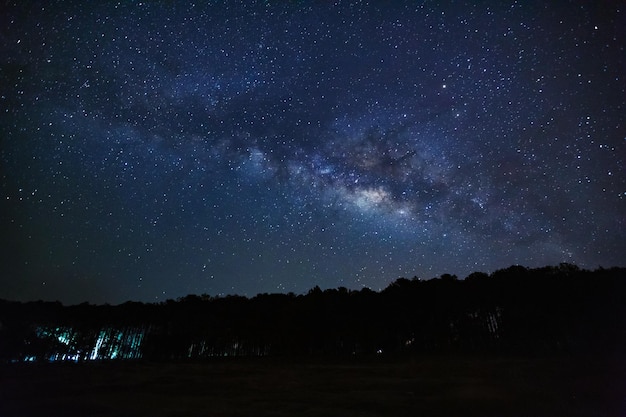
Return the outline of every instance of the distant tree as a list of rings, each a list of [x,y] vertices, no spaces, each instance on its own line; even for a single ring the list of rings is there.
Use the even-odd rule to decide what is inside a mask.
[[[623,352],[626,345],[626,268],[615,268],[586,271],[569,264],[531,269],[516,265],[491,273],[474,272],[462,281],[449,274],[429,280],[399,278],[379,293],[366,288],[356,291],[343,287],[322,291],[317,285],[304,295],[286,294],[260,294],[250,299],[239,296],[218,297],[190,295],[156,304],[129,302],[116,306],[82,304],[66,307],[59,303],[37,302],[24,303],[0,301],[0,361],[21,360],[27,357],[50,358],[62,353],[79,354],[84,360],[96,353],[108,358],[114,350],[122,357],[161,360],[208,357],[214,355],[325,355],[372,354],[380,350],[390,354],[465,352],[558,353],[564,352],[605,354]]]
[[[448,273],[441,275],[440,279],[445,282],[450,282],[459,280],[458,279],[458,277],[456,275],[446,274]]]

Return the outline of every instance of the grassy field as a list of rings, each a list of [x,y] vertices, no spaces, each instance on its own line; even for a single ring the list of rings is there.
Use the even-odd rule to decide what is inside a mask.
[[[578,358],[532,358],[424,357],[409,359],[386,359],[378,357],[369,359],[323,360],[234,359],[187,363],[146,363],[142,362],[67,364],[13,364],[0,367],[0,417],[52,416],[80,417],[145,416],[155,417],[194,416],[364,416],[512,416],[539,417],[543,416],[626,417],[626,360]]]

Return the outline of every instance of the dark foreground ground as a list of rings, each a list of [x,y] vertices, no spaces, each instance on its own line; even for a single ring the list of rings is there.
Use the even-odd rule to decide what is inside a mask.
[[[557,416],[626,416],[626,361],[606,358],[523,358],[431,357],[388,359],[378,357],[369,359],[321,360],[235,359],[188,363],[150,363],[24,364],[4,365],[0,367],[0,417],[57,416],[71,417],[76,416],[151,416],[343,416],[524,416],[528,417]]]

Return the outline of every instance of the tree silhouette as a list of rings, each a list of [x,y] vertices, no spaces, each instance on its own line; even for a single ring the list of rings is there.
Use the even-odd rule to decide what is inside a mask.
[[[239,296],[216,297],[191,295],[157,304],[129,302],[117,306],[82,304],[66,307],[59,303],[37,302],[22,303],[0,300],[0,361],[47,360],[64,357],[79,360],[116,358],[162,360],[200,359],[214,356],[303,355],[373,355],[379,352],[388,355],[407,355],[425,353],[595,353],[614,354],[626,348],[626,268],[615,268],[586,271],[568,263],[535,269],[513,266],[488,274],[476,271],[463,280],[448,274],[429,280],[399,278],[379,293],[365,288],[355,291],[343,287],[325,290],[315,287],[304,295],[286,294],[260,294],[250,299]]]

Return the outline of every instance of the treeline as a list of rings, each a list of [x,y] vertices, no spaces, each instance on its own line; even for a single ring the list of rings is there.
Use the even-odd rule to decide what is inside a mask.
[[[515,266],[489,274],[476,272],[461,280],[448,274],[429,280],[399,278],[382,291],[314,288],[304,295],[286,294],[261,294],[254,297],[193,295],[157,304],[129,302],[116,306],[83,304],[65,307],[57,302],[20,302],[0,301],[0,361],[29,361],[131,359],[165,360],[219,356],[363,355],[376,354],[464,353],[563,354],[590,353],[616,354],[626,349],[626,268],[616,268],[588,271],[569,264],[556,266],[533,269]]]

